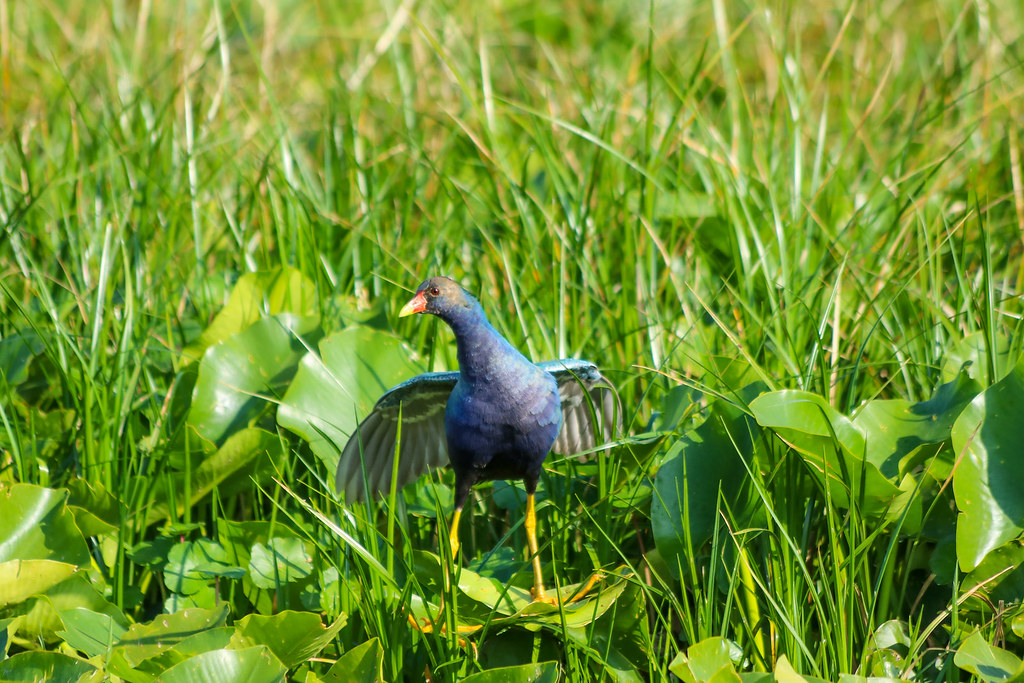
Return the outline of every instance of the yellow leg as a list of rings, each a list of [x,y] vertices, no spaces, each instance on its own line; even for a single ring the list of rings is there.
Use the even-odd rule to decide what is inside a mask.
[[[458,532],[459,522],[461,517],[462,507],[457,507],[454,511],[451,522],[449,537],[451,551],[451,555],[453,562],[460,547]]]
[[[575,593],[565,604],[570,604],[582,599],[592,590],[603,577],[602,573],[600,571],[593,573],[584,585],[577,589]]]
[[[460,543],[458,534],[459,524],[461,518],[462,508],[458,507],[454,509],[450,525],[449,536],[451,555],[453,563],[460,548]],[[430,621],[429,616],[422,624],[416,620],[413,615],[409,613],[408,621],[411,626],[422,633],[430,633],[434,631],[436,624]],[[460,634],[468,634],[473,633],[481,629],[481,625],[459,625],[456,632]],[[442,566],[446,586],[450,581],[450,574],[451,568],[447,561],[443,561]],[[444,608],[443,593],[438,616],[439,621]],[[446,627],[442,624],[439,631],[444,632]],[[465,647],[466,641],[460,638],[460,643]]]
[[[535,577],[532,593],[534,601],[556,604],[561,600],[557,597],[547,595],[544,586],[536,530],[537,525],[534,495],[528,493],[526,514],[524,525],[527,535],[527,542],[533,565]],[[591,589],[599,582],[603,575],[599,572],[595,572],[585,584],[575,592],[572,598],[562,604],[570,604],[584,598]]]
[[[430,621],[429,619],[425,619],[423,623],[418,622],[412,614],[408,614],[408,621],[411,627],[422,633],[432,633],[435,629],[435,623]],[[459,625],[456,630],[456,633],[463,634],[472,634],[482,629],[482,625]],[[437,631],[443,633],[447,630],[443,623]],[[461,644],[465,645],[465,643],[460,639]]]
[[[528,549],[531,555],[535,576],[532,594],[535,601],[550,602],[543,585],[542,571],[536,532],[536,521],[535,498],[533,493],[528,493],[526,514],[524,525],[527,536]]]

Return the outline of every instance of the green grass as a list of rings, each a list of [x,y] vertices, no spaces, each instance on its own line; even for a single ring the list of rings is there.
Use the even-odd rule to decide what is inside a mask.
[[[1020,590],[1005,583],[991,605],[970,603],[970,571],[954,571],[952,463],[963,456],[948,438],[928,453],[951,466],[932,474],[930,459],[913,472],[926,524],[910,533],[823,488],[782,431],[757,433],[746,452],[735,429],[710,458],[742,455],[713,511],[708,537],[681,538],[674,556],[652,530],[653,479],[693,430],[740,411],[766,426],[741,389],[810,391],[847,417],[877,399],[929,400],[969,359],[980,390],[1005,377],[1021,354],[1024,205],[1020,124],[1024,117],[1024,11],[1015,3],[613,3],[335,3],[85,3],[0,3],[0,455],[0,483],[72,488],[71,502],[108,526],[77,520],[89,544],[91,585],[133,623],[189,602],[167,586],[165,559],[173,544],[206,537],[246,552],[280,533],[308,542],[317,572],[337,569],[341,582],[316,574],[299,589],[253,592],[237,576],[219,574],[229,622],[290,609],[348,618],[316,660],[290,667],[292,676],[321,675],[345,652],[378,637],[384,678],[452,680],[509,663],[554,660],[571,681],[587,677],[664,679],[675,655],[714,635],[736,643],[738,671],[776,671],[781,655],[801,674],[835,680],[848,673],[957,681],[974,670],[952,665],[953,653],[976,628],[987,642],[1021,655]],[[273,436],[239,452],[273,453],[231,484],[200,497],[200,467],[212,454],[187,421],[198,364],[190,354],[244,273],[284,267],[304,275],[303,299],[325,335],[370,318],[408,342],[428,368],[455,367],[454,343],[442,324],[394,317],[411,289],[431,274],[449,274],[479,295],[494,325],[535,360],[572,356],[595,360],[620,389],[629,436],[660,430],[655,441],[632,438],[589,463],[553,461],[542,482],[542,551],[549,582],[577,583],[597,567],[622,571],[628,586],[608,619],[579,628],[489,628],[470,645],[447,633],[414,634],[405,621],[411,595],[441,596],[472,611],[421,554],[443,542],[447,475],[425,480],[380,504],[342,507],[328,486],[333,473],[297,436],[276,426],[272,405],[249,420]],[[468,568],[529,586],[518,499],[501,485],[479,489],[466,512]],[[0,653],[57,648],[63,637],[19,624]],[[899,656],[871,644],[885,623],[906,638]],[[646,655],[632,670],[608,655],[632,648]],[[0,626],[24,610],[0,599]],[[153,561],[140,560],[139,544],[155,544]]]

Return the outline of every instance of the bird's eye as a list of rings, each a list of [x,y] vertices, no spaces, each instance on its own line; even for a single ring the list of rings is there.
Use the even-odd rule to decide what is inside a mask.
[[[441,293],[440,292],[439,288],[435,286],[430,288],[429,293],[432,296],[437,296]]]

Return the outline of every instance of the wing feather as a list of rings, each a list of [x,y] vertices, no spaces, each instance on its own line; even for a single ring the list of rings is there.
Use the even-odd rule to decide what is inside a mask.
[[[340,454],[336,477],[336,490],[344,493],[346,502],[364,500],[367,486],[372,493],[390,490],[400,415],[401,419],[401,449],[397,483],[399,488],[418,477],[432,467],[444,466],[448,462],[443,419],[447,399],[458,378],[458,372],[422,374],[398,385],[380,398],[372,411],[359,425]]]
[[[458,372],[421,374],[398,385],[384,394],[349,439],[340,456],[336,477],[336,490],[344,493],[346,502],[364,500],[367,486],[372,493],[387,492],[391,486],[399,419],[401,414],[401,448],[397,479],[398,489],[434,467],[441,467],[449,463],[443,415],[447,400],[458,379]],[[573,455],[589,451],[609,440],[622,429],[621,405],[615,388],[599,371],[595,364],[577,359],[538,362],[538,366],[554,375],[558,384],[564,424],[551,450],[563,455]]]
[[[589,451],[611,439],[622,430],[621,408],[616,389],[600,372],[595,364],[577,359],[561,359],[537,364],[555,376],[558,383],[562,406],[563,426],[552,448],[554,452],[564,455],[573,455]]]

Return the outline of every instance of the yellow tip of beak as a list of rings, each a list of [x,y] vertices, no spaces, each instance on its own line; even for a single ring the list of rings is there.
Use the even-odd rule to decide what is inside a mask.
[[[403,317],[424,311],[426,306],[426,300],[422,293],[418,293],[415,297],[408,302],[399,312],[399,317]]]

